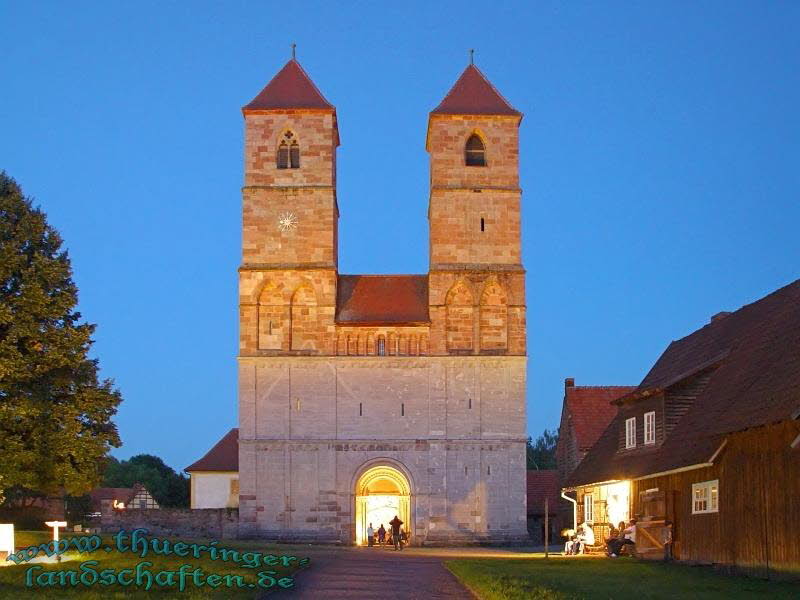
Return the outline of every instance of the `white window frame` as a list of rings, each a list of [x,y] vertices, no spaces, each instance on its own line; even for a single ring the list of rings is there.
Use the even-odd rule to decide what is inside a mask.
[[[586,493],[583,498],[584,502],[584,522],[594,523],[594,493]]]
[[[636,448],[636,417],[632,417],[625,420],[625,449]]]
[[[651,411],[644,414],[644,445],[655,444],[656,440],[655,423],[655,419],[656,415],[655,411]]]
[[[692,484],[691,500],[692,504],[692,514],[698,514],[715,513],[719,512],[719,480],[711,480],[709,481],[696,483]]]

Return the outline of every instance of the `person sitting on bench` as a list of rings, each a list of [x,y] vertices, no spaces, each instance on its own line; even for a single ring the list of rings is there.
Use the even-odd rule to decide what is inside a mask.
[[[636,539],[636,519],[631,519],[628,528],[623,529],[621,537],[615,540],[611,540],[608,545],[611,557],[616,557],[620,555],[622,550],[625,545],[635,545]]]
[[[623,539],[623,532],[626,527],[625,523],[622,521],[620,521],[617,527],[611,525],[608,537],[605,540],[606,547],[608,556],[611,556],[612,552],[612,548],[616,543],[618,539]]]
[[[588,522],[584,522],[579,526],[576,538],[573,548],[573,554],[578,554],[585,553],[586,546],[593,546],[595,543],[595,535],[592,527]]]

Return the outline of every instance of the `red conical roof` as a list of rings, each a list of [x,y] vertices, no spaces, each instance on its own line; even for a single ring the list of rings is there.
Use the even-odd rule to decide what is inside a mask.
[[[478,68],[471,63],[464,71],[440,104],[430,114],[485,115],[498,115],[521,116],[522,114],[511,106],[495,88]]]
[[[295,59],[291,59],[286,64],[254,99],[242,109],[246,111],[253,110],[288,109],[327,109],[334,110],[333,106],[326,100],[307,74]]]

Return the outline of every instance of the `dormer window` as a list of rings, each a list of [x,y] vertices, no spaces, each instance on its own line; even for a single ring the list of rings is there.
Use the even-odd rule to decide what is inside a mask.
[[[625,449],[636,448],[636,417],[632,417],[625,420]]]
[[[485,153],[485,147],[480,137],[476,134],[472,134],[467,140],[465,148],[465,162],[467,166],[486,166]]]
[[[644,445],[655,444],[656,439],[655,430],[655,411],[644,413]]]
[[[284,169],[290,168],[295,169],[300,167],[300,154],[299,145],[294,135],[291,131],[287,131],[279,144],[277,154],[277,169]]]

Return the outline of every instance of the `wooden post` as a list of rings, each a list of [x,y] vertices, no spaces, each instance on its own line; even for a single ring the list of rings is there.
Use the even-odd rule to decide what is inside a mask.
[[[545,512],[545,530],[544,534],[545,554],[545,558],[549,558],[549,499],[545,498],[544,506]]]

